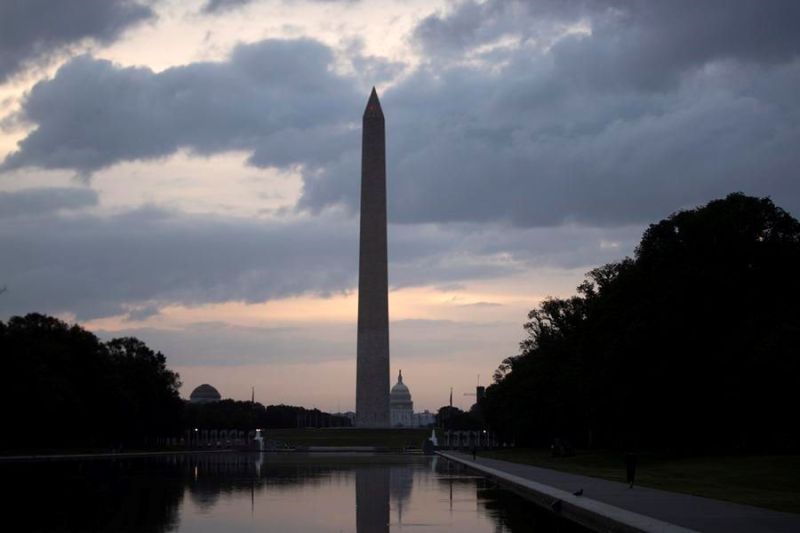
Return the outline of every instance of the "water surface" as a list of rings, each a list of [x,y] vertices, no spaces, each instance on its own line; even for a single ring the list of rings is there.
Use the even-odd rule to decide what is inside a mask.
[[[375,455],[301,454],[254,454],[218,453],[115,459],[75,460],[0,464],[0,475],[11,494],[5,498],[7,524],[14,524],[13,531],[264,532],[340,532],[379,533],[391,531],[521,532],[584,531],[575,526],[557,522],[557,518],[472,471],[438,457]]]

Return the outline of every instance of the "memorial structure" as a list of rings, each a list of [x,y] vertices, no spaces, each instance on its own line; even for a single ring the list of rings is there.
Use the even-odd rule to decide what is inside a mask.
[[[373,88],[363,115],[360,218],[359,279],[356,396],[356,425],[360,427],[390,427],[389,382],[390,378],[388,300],[387,210],[386,187],[385,130],[384,117],[376,90]]]

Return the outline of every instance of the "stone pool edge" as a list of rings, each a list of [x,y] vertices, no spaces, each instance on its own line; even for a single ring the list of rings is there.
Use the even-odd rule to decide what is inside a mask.
[[[691,533],[695,531],[690,529],[584,497],[575,496],[569,492],[515,475],[440,451],[435,452],[440,456],[478,471],[496,480],[506,487],[545,509],[556,512],[560,516],[595,531],[608,531],[626,533],[640,532],[655,533]]]

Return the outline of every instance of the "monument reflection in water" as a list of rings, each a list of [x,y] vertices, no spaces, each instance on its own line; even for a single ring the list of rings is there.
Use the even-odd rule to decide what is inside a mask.
[[[131,531],[154,532],[181,531],[204,532],[218,531],[335,532],[381,533],[410,527],[417,531],[499,532],[538,531],[582,531],[510,493],[495,486],[492,482],[444,460],[424,457],[348,455],[202,454],[123,459],[0,464],[0,474],[6,486],[4,522],[15,531]]]

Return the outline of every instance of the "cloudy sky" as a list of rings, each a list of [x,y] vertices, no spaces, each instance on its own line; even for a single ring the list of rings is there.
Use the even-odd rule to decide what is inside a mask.
[[[569,296],[587,270],[631,253],[645,226],[674,212],[737,191],[769,197],[796,216],[800,213],[800,2],[772,0],[541,0],[537,1],[363,0],[0,0],[0,287],[0,319],[37,310],[78,322],[102,336],[136,335],[164,353],[183,378],[185,395],[201,382],[213,383],[226,396],[245,400],[255,385],[257,400],[345,410],[354,408],[360,118],[371,86],[378,86],[387,122],[392,374],[401,367],[419,410],[445,405],[452,385],[456,405],[468,407],[478,374],[483,385],[502,358],[516,353],[527,311],[547,296]]]

